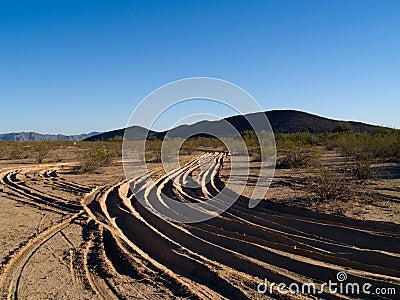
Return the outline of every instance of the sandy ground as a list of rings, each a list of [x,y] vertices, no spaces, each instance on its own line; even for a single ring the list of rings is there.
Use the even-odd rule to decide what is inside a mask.
[[[400,178],[397,165],[375,165],[382,175],[357,186],[358,196],[344,201],[324,202],[312,200],[305,186],[306,170],[276,170],[271,186],[262,202],[254,209],[248,209],[248,197],[255,183],[251,179],[241,197],[230,190],[220,202],[238,198],[231,208],[220,216],[201,223],[180,224],[163,220],[142,206],[137,199],[145,199],[153,209],[168,204],[163,201],[159,193],[172,196],[179,201],[194,203],[212,198],[223,189],[228,176],[229,158],[222,153],[209,155],[210,164],[200,169],[198,157],[185,157],[181,172],[172,172],[167,176],[161,172],[152,173],[156,186],[146,184],[149,178],[142,175],[127,183],[120,161],[93,174],[78,174],[73,171],[71,163],[36,164],[29,161],[0,161],[0,256],[1,264],[0,287],[2,299],[233,299],[371,298],[396,299],[395,295],[341,295],[329,293],[321,284],[336,279],[337,272],[346,271],[348,282],[371,283],[373,287],[393,288],[399,295],[400,279]],[[268,292],[260,294],[256,287],[267,278],[269,283],[293,283],[314,282],[321,292],[318,296],[295,293],[281,294],[273,284]],[[179,185],[190,178],[206,179],[207,184],[196,190]],[[325,166],[338,164],[341,158],[335,153],[326,152],[323,158]],[[252,163],[252,176],[256,176],[258,163]],[[159,170],[160,164],[151,164],[151,170]],[[129,190],[129,185],[134,191],[133,195]]]
[[[352,182],[350,190],[353,194],[348,196],[345,200],[316,201],[313,196],[307,188],[307,177],[311,175],[312,170],[308,169],[276,169],[274,175],[272,182],[264,199],[277,203],[309,209],[316,212],[320,212],[342,216],[357,219],[389,222],[400,224],[400,166],[392,163],[381,164],[372,164],[373,174],[373,178],[365,181]],[[346,170],[349,166],[348,160],[337,153],[332,151],[324,151],[321,159],[322,166],[331,170]],[[252,163],[253,169],[252,175],[257,179],[257,167],[260,167],[260,163]],[[248,184],[244,195],[250,196],[254,184]],[[223,173],[228,179],[228,173]]]

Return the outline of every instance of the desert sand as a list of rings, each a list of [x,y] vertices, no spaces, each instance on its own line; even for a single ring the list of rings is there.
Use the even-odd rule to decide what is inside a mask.
[[[199,171],[198,156],[187,157],[181,170],[170,174],[164,174],[157,163],[151,164],[152,176],[156,182],[156,186],[146,185],[147,176],[140,174],[129,182],[125,178],[121,162],[117,161],[93,174],[78,174],[73,171],[73,162],[38,164],[28,161],[2,161],[0,168],[0,258],[1,262],[0,287],[2,299],[223,299],[316,298],[312,295],[292,294],[283,295],[273,288],[272,293],[260,294],[257,290],[258,284],[266,278],[271,282],[291,284],[314,281],[317,286],[329,280],[335,280],[338,272],[346,271],[347,282],[370,283],[374,286],[400,289],[400,176],[389,166],[376,166],[389,171],[388,175],[359,186],[360,196],[353,202],[310,202],[303,188],[302,172],[291,170],[277,170],[269,190],[261,204],[252,210],[248,208],[248,197],[253,186],[250,179],[245,191],[230,209],[220,216],[201,223],[181,224],[164,220],[143,207],[136,197],[143,197],[151,206],[166,205],[159,196],[159,191],[173,196],[181,202],[196,202],[208,199],[223,189],[229,173],[230,159],[225,153],[209,154],[213,162],[208,170]],[[201,189],[193,190],[171,183],[170,177],[184,181],[193,174],[200,176],[210,176],[210,181]],[[336,153],[326,152],[323,158],[326,166],[341,159]],[[351,298],[355,296],[333,295],[326,290],[318,296],[324,299]],[[370,296],[391,299],[393,296]],[[257,171],[257,161],[251,164]]]

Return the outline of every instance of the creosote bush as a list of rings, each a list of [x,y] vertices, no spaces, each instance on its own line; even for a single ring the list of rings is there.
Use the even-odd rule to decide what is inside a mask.
[[[366,180],[371,179],[375,176],[375,172],[373,170],[371,166],[371,162],[374,160],[367,154],[361,153],[355,157],[355,162],[351,165],[350,169],[355,180],[365,181]]]
[[[258,133],[258,137],[255,132],[251,131],[243,131],[242,135],[247,152],[240,143],[238,143],[237,147],[239,153],[245,154],[246,151],[250,157],[251,161],[262,161],[263,157],[267,159],[269,157],[275,152],[274,145],[275,147],[275,141],[274,137],[272,133],[267,131],[262,131]],[[235,147],[235,143],[230,143]]]
[[[386,128],[378,128],[375,133],[343,132],[326,134],[322,136],[322,143],[330,150],[337,149],[345,155],[349,157],[357,160],[363,155],[368,156],[370,160],[374,160],[384,162],[391,162],[400,163],[400,131]]]
[[[186,154],[190,155],[196,152],[200,151],[204,149],[215,150],[226,150],[226,148],[223,143],[222,141],[217,138],[208,137],[192,137],[190,138],[185,140],[182,144],[180,148],[180,154]]]
[[[278,154],[279,154],[276,163],[276,167],[282,169],[301,168],[305,168],[313,166],[317,164],[317,159],[319,155],[318,151],[314,148],[307,148],[296,146],[285,149],[281,149]]]
[[[43,141],[45,142],[36,142],[34,145],[35,158],[38,164],[39,163],[43,163],[45,158],[51,149],[51,146],[49,142]]]
[[[319,168],[308,176],[306,183],[307,183],[306,188],[316,197],[313,199],[320,201],[334,201],[336,200],[345,201],[349,200],[352,196],[353,192],[351,179],[344,173],[340,173],[323,168]]]
[[[28,153],[21,143],[17,142],[13,142],[9,144],[8,149],[8,155],[4,156],[8,159],[14,160],[17,159],[23,159],[28,157]]]
[[[109,166],[110,165],[115,154],[107,148],[101,143],[97,143],[91,147],[82,154],[79,159],[79,164],[78,168],[81,173],[90,172],[94,172],[101,167]]]
[[[282,135],[278,136],[277,141],[277,160],[276,167],[281,169],[300,168],[305,168],[312,167],[318,165],[318,160],[320,156],[319,152],[315,146],[316,142],[309,134],[292,134],[290,135]]]

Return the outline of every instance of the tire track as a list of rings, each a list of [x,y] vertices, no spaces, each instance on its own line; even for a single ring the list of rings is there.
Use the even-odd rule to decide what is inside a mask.
[[[24,268],[27,264],[29,260],[37,251],[40,247],[62,230],[66,228],[70,225],[72,221],[78,218],[82,215],[82,212],[76,214],[71,217],[65,219],[58,224],[44,231],[38,235],[34,238],[17,252],[3,268],[0,279],[0,291],[2,291],[2,299],[18,299],[18,288],[20,281],[22,272]]]
[[[44,245],[50,243],[59,233],[63,237],[70,246],[75,247],[62,230],[67,229],[74,221],[79,223],[82,218],[85,219],[86,213],[81,204],[72,203],[57,196],[50,195],[36,188],[30,187],[28,183],[35,185],[43,184],[57,176],[56,169],[45,170],[46,166],[39,167],[30,167],[4,172],[0,174],[0,182],[6,187],[8,195],[11,195],[10,199],[32,206],[41,210],[51,211],[59,214],[63,217],[61,222],[35,235],[27,243],[20,243],[23,245],[10,256],[5,265],[2,266],[0,277],[0,288],[2,299],[17,299],[19,286],[22,279],[22,272],[29,263],[34,254]],[[74,283],[80,283],[75,280],[76,268],[74,264],[75,253],[70,254],[70,261],[67,267]],[[51,186],[72,193],[77,192],[77,185],[70,189],[68,183],[56,184],[50,183]],[[92,189],[82,187],[78,189],[81,195]],[[61,247],[54,244],[52,244],[54,249]]]
[[[161,256],[161,262],[171,268],[176,272],[183,271],[200,278],[203,283],[214,289],[214,293],[228,297],[247,298],[237,287],[235,287],[224,278],[209,270],[205,267],[210,261],[193,251],[175,242],[173,237],[169,231],[169,237],[162,235],[159,231],[161,227],[167,228],[176,235],[184,235],[186,239],[188,237],[184,231],[167,223],[161,225],[157,225],[147,223],[148,220],[155,216],[139,205],[135,207],[141,214],[146,216],[147,221],[141,218],[135,211],[130,211],[134,214],[127,213],[127,208],[117,194],[120,186],[119,185],[110,188],[101,202],[100,206],[107,218],[113,226],[121,230],[128,239],[143,248],[153,257],[160,259],[160,250],[163,254]],[[195,237],[190,237],[191,241],[190,246],[198,244],[197,253],[205,244]],[[226,256],[227,252],[223,249],[219,249],[208,242],[206,246],[208,246],[219,252],[221,257]],[[247,268],[258,269],[251,261],[241,261],[247,267],[243,267],[243,271]],[[163,188],[164,181],[169,181],[168,176],[163,176],[156,184],[159,188]],[[179,253],[178,249],[187,252],[192,259],[190,259]],[[229,259],[238,258],[237,254],[231,253]],[[267,270],[266,268],[259,268],[258,275]],[[144,241],[139,239],[143,236],[147,238]],[[185,167],[182,171],[177,171],[177,173],[181,173],[185,171]],[[156,217],[160,222],[164,221]],[[151,242],[147,240],[151,236]],[[137,232],[137,234],[133,234],[132,231]]]
[[[72,204],[59,198],[52,197],[48,195],[33,189],[29,188],[25,185],[22,185],[23,182],[19,181],[16,176],[21,171],[17,170],[0,175],[1,177],[0,181],[9,189],[18,195],[20,195],[29,200],[37,204],[42,206],[49,207],[57,212],[65,214],[66,213],[77,213],[82,209],[81,205]]]
[[[122,256],[128,257],[143,266],[150,264],[166,272],[200,298],[231,298],[244,299],[257,297],[255,284],[265,278],[273,282],[293,283],[314,282],[319,288],[321,282],[335,280],[337,272],[345,270],[348,275],[348,281],[361,284],[368,282],[375,286],[400,288],[400,226],[386,223],[366,221],[356,221],[341,217],[326,215],[269,203],[262,203],[254,209],[248,209],[248,199],[225,188],[219,176],[226,153],[215,153],[202,158],[209,161],[207,169],[201,169],[197,178],[200,187],[190,188],[184,185],[195,180],[190,176],[200,168],[200,158],[195,159],[183,167],[169,172],[150,184],[151,176],[145,175],[104,188],[84,206],[90,216],[108,230],[111,238],[115,240],[114,246],[118,247]],[[198,203],[217,196],[209,207],[230,203],[231,198],[239,199],[225,212],[219,216],[201,223],[177,224],[162,218],[150,211],[170,210],[175,217],[184,217],[190,222],[190,217],[180,215],[173,202],[164,195],[179,202]],[[328,299],[349,298],[343,295],[332,294],[326,290],[320,297]],[[280,294],[275,291],[270,297],[280,298]],[[308,297],[305,295],[291,295],[292,298]],[[231,277],[232,270],[237,273],[234,281]],[[375,294],[375,298],[386,298]],[[129,251],[121,242],[129,246]]]

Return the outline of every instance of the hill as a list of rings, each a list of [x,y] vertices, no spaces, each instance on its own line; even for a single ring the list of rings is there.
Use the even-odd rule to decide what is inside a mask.
[[[140,126],[132,126],[128,132],[127,137],[130,140],[142,140],[146,138],[153,137],[159,137],[157,136],[161,133],[158,133],[154,131],[149,131],[145,128]],[[120,138],[124,137],[125,129],[116,129],[118,130],[114,130],[106,132],[86,138],[85,141],[106,141],[115,138]]]
[[[78,141],[83,140],[92,136],[96,136],[100,134],[99,132],[92,132],[87,134],[73,135],[64,135],[58,134],[54,135],[50,134],[42,134],[34,132],[21,132],[19,133],[10,133],[0,134],[0,141]]]
[[[235,133],[227,129],[227,126],[223,126],[225,121],[229,122],[238,132],[242,132],[246,130],[253,130],[246,117],[256,121],[264,113],[268,118],[274,133],[285,133],[308,132],[317,134],[333,132],[337,131],[340,125],[343,121],[331,119],[300,111],[292,110],[272,110],[270,111],[262,112],[245,115],[240,115],[224,118],[226,119],[215,121],[203,121],[190,125],[182,125],[168,131],[160,132],[151,131],[149,135],[153,137],[162,138],[167,134],[171,137],[184,137],[204,131],[211,131],[216,132],[220,128],[218,133],[222,136],[233,136]],[[117,137],[123,137],[125,129],[119,129],[90,137],[84,140],[90,141],[107,140]],[[378,127],[378,126],[352,121],[347,122],[353,131],[360,132],[364,132],[373,133]],[[144,139],[146,129],[139,126],[132,126],[129,131],[129,139],[134,140]]]

